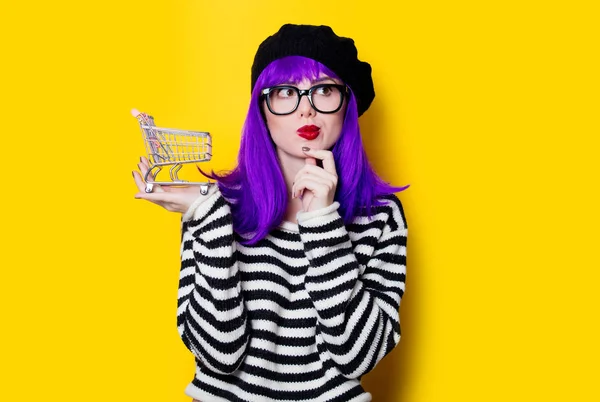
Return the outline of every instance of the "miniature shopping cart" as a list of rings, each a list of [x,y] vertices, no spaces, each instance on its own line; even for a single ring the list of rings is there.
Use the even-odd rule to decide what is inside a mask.
[[[177,175],[183,164],[209,161],[212,156],[211,135],[207,132],[203,132],[155,127],[154,118],[133,108],[132,113],[137,119],[140,125],[150,166],[144,177],[146,185],[145,192],[152,192],[154,184],[165,185],[200,185],[200,194],[207,194],[210,182],[192,182],[179,179]],[[170,181],[157,181],[159,172],[166,166],[170,166],[169,173]]]

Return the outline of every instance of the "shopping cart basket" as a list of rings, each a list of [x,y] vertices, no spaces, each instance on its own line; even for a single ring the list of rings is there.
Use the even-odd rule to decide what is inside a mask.
[[[148,193],[152,191],[154,184],[165,185],[200,185],[200,194],[207,194],[210,182],[192,182],[179,179],[177,175],[183,164],[209,161],[212,156],[211,135],[207,132],[202,132],[156,127],[153,117],[134,109],[130,112],[137,118],[141,128],[150,166],[144,177],[146,185],[145,191]],[[170,181],[157,181],[159,172],[166,166],[171,166],[169,170]]]

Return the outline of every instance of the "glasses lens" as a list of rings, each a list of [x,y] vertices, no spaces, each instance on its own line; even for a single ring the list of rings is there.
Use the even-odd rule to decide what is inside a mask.
[[[325,113],[334,111],[338,109],[342,103],[343,95],[339,88],[335,86],[331,85],[320,85],[315,87],[312,92],[312,99],[314,106],[317,110]]]
[[[295,109],[298,102],[298,94],[294,88],[290,87],[277,87],[270,91],[268,95],[268,99],[270,107],[273,112],[278,114],[282,114],[291,113]]]

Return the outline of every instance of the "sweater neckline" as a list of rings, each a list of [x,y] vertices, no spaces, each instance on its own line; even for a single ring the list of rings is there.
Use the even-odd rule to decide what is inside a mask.
[[[299,233],[299,231],[298,224],[288,221],[283,220],[279,226],[279,228],[285,230],[290,231],[295,233]]]

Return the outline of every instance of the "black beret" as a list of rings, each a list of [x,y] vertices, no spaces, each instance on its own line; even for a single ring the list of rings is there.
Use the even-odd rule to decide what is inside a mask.
[[[288,56],[304,56],[320,62],[338,75],[352,90],[356,98],[359,116],[363,114],[369,107],[375,96],[370,64],[359,60],[357,56],[357,51],[353,39],[337,36],[329,26],[321,26],[284,24],[278,32],[264,40],[259,46],[255,56],[251,71],[251,89],[253,90],[256,82],[262,71],[273,61]]]

